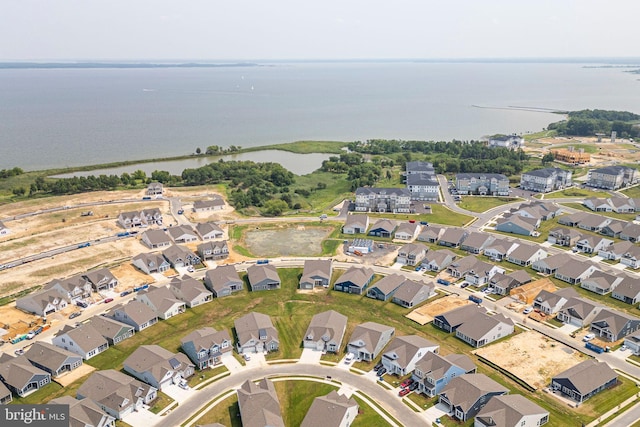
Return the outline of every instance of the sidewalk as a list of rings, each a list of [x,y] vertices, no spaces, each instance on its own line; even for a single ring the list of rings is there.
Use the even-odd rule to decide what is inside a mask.
[[[638,399],[638,393],[620,404],[615,408],[602,415],[598,418],[585,426],[588,427],[596,427],[600,425],[601,420],[605,419],[614,414],[620,410],[617,408],[622,408],[632,403]],[[626,411],[621,413],[615,418],[607,424],[613,426],[617,425],[616,418],[631,410],[635,409],[639,405],[635,405]]]

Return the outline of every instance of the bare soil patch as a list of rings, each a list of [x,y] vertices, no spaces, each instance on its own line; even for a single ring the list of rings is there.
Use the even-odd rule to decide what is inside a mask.
[[[79,379],[91,373],[97,369],[87,364],[83,363],[81,366],[76,369],[61,376],[55,378],[54,381],[64,387],[69,385]]]
[[[322,248],[321,243],[331,233],[333,229],[329,227],[311,227],[307,226],[304,230],[299,230],[295,227],[291,227],[283,224],[273,228],[263,229],[256,228],[247,230],[243,237],[243,243],[251,253],[260,256],[268,257],[289,256],[316,256],[322,254]]]
[[[412,311],[405,316],[406,317],[422,325],[432,321],[434,317],[453,309],[470,303],[470,301],[461,297],[453,295],[448,295],[426,304]]]
[[[516,376],[534,388],[539,388],[548,385],[553,376],[583,361],[587,357],[578,352],[535,331],[528,331],[512,337],[505,341],[474,351],[478,355],[497,365]]]

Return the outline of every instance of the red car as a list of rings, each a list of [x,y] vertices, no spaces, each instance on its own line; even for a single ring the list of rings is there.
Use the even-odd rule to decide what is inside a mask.
[[[109,303],[113,301],[113,298],[106,298],[104,301],[104,303]]]
[[[409,387],[414,381],[413,379],[409,378],[400,384],[400,387],[405,388]]]
[[[406,388],[403,388],[403,389],[399,391],[398,395],[401,397],[406,395],[410,393],[410,390]]]

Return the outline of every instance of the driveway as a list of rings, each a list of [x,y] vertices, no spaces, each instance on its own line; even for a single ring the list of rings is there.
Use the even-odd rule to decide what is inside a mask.
[[[322,355],[321,351],[314,350],[312,349],[304,348],[300,357],[299,362],[299,363],[318,364],[319,364]]]
[[[442,418],[449,413],[449,408],[443,404],[439,403],[424,411],[422,415],[426,418],[429,423],[435,423],[437,418]]]
[[[233,373],[239,371],[243,369],[243,365],[234,357],[232,353],[227,353],[222,356],[221,359],[222,362],[229,371],[231,373]]]

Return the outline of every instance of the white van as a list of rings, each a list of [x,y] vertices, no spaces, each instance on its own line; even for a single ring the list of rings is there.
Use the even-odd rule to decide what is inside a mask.
[[[587,342],[595,338],[596,335],[594,333],[590,333],[586,335],[585,335],[583,339],[584,342]]]
[[[355,355],[353,353],[349,352],[346,357],[345,360],[345,364],[349,364],[354,359]]]

